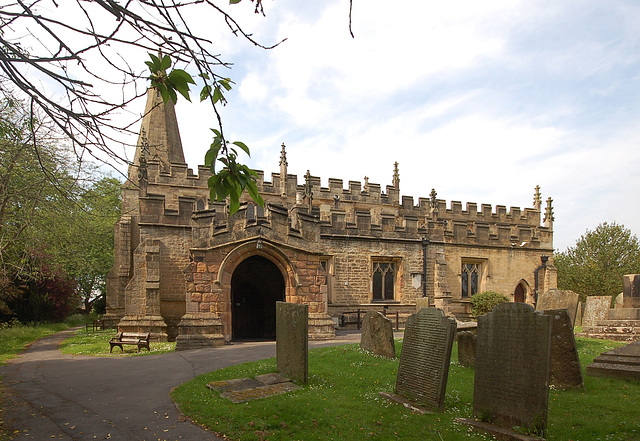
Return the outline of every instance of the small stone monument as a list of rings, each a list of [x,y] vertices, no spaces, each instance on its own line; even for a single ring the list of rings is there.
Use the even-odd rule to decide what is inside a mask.
[[[308,305],[304,304],[296,304],[281,302],[276,302],[276,351],[277,369],[279,373],[287,376],[297,383],[304,384],[308,382]]]
[[[573,326],[567,309],[557,309],[555,310],[547,310],[542,313],[552,318],[552,335],[550,369],[550,382],[553,387],[559,389],[583,388],[584,386],[580,362],[576,347],[575,339],[573,331]]]
[[[460,365],[471,368],[475,367],[476,351],[476,342],[477,338],[475,333],[471,331],[463,331],[457,333],[458,355],[458,361]]]
[[[596,326],[599,321],[607,320],[612,298],[609,296],[587,296],[582,323],[583,326]]]
[[[579,295],[573,291],[565,290],[552,289],[540,294],[536,304],[536,311],[541,311],[562,309],[566,308],[568,310],[571,320],[571,325],[575,327],[577,311],[579,302]]]
[[[523,427],[531,433],[544,436],[547,421],[551,340],[551,317],[536,313],[531,305],[521,303],[505,303],[497,306],[489,314],[478,317],[478,328],[475,372],[473,414],[475,418],[483,422],[503,428]],[[468,424],[475,425],[476,420],[462,420]]]
[[[364,317],[362,327],[360,346],[362,350],[367,351],[379,356],[392,359],[396,359],[395,350],[395,346],[393,334],[393,326],[391,320],[379,312],[375,311],[368,311]]]
[[[443,409],[453,341],[456,333],[456,324],[455,320],[446,316],[442,310],[435,308],[423,308],[418,312],[410,316],[407,321],[397,377],[396,388],[396,396],[400,396],[401,403],[403,398],[420,407],[439,411]],[[395,397],[384,395],[393,399]]]

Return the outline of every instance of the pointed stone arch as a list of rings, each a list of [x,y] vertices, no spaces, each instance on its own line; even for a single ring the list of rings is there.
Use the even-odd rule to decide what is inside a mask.
[[[531,289],[527,281],[522,278],[517,284],[514,290],[513,295],[513,301],[517,303],[527,303],[531,296]]]

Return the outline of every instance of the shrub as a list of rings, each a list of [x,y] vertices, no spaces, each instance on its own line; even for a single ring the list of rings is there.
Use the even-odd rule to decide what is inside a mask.
[[[510,302],[510,299],[505,295],[492,291],[485,291],[471,296],[472,312],[473,317],[477,318],[478,316],[486,314],[492,311],[495,306],[502,303]]]

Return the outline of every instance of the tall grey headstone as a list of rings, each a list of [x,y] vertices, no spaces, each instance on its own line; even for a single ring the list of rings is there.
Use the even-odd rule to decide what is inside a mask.
[[[576,346],[572,323],[567,309],[558,309],[554,310],[547,310],[542,313],[551,317],[552,323],[552,335],[550,369],[550,382],[556,389],[562,389],[583,388],[584,386],[580,362]]]
[[[460,365],[467,367],[475,367],[476,349],[476,342],[477,338],[475,333],[471,331],[463,331],[457,333],[457,337],[458,361]]]
[[[551,337],[551,317],[536,313],[531,305],[521,303],[504,303],[495,307],[492,312],[478,318],[478,329],[474,389],[473,413],[475,418],[504,428],[523,427],[536,434],[543,436],[546,429],[548,405]]]
[[[623,276],[623,299],[622,299],[624,308],[640,308],[640,274],[630,274]]]
[[[422,309],[408,318],[405,330],[396,383],[396,393],[414,403],[435,410],[443,410],[453,341],[456,333],[456,324],[455,320],[446,316],[442,310],[430,307]]]
[[[608,319],[608,315],[612,300],[611,296],[587,296],[586,299],[584,313],[582,321],[582,326],[596,326],[599,321],[606,320]]]
[[[571,319],[572,326],[575,326],[577,312],[579,300],[579,295],[573,291],[565,290],[552,289],[539,295],[536,305],[536,311],[541,311],[561,309],[567,309]]]
[[[395,346],[393,334],[393,325],[390,319],[389,319],[379,312],[375,311],[368,311],[364,317],[362,325],[361,340],[360,345],[361,349],[382,357],[396,359],[395,350]]]
[[[308,305],[304,304],[296,304],[281,302],[277,302],[276,307],[276,352],[277,368],[278,372],[289,377],[294,381],[303,384],[308,382]]]

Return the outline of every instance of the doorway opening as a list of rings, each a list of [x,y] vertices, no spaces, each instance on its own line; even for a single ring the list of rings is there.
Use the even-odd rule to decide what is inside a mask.
[[[231,282],[232,324],[232,340],[274,340],[276,335],[276,301],[285,301],[285,284],[283,276],[278,267],[271,261],[264,257],[255,255],[246,259],[237,266],[233,273]]]

